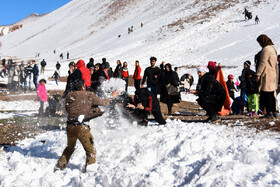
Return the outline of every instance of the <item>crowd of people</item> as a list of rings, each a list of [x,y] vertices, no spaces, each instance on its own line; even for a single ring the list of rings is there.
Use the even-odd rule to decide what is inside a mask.
[[[37,90],[38,84],[39,69],[35,61],[36,60],[31,61],[26,64],[22,60],[20,63],[16,62],[11,59],[8,59],[6,63],[6,59],[2,59],[2,62],[3,68],[1,71],[0,75],[2,78],[6,77],[8,78],[7,89],[15,91],[20,90],[26,91],[28,90]],[[32,86],[31,82],[33,79],[34,88],[32,89]],[[43,70],[42,70],[40,71],[45,71]]]
[[[219,120],[218,113],[221,109],[227,97],[231,98],[233,102],[230,113],[235,114],[242,114],[247,113],[251,116],[256,116],[263,113],[267,117],[276,117],[278,113],[277,101],[276,97],[280,89],[278,88],[279,76],[279,66],[277,62],[280,58],[277,53],[273,43],[269,37],[265,35],[260,35],[257,39],[257,41],[263,49],[255,56],[255,72],[251,68],[251,63],[248,59],[244,63],[242,72],[239,77],[239,81],[235,82],[232,74],[228,75],[228,81],[221,88],[218,83],[221,83],[217,77],[218,72],[221,71],[221,66],[210,60],[207,67],[198,67],[198,81],[196,90],[190,89],[190,83],[193,84],[193,77],[189,74],[185,74],[179,79],[178,73],[172,67],[169,63],[162,62],[158,68],[157,64],[157,57],[150,57],[150,66],[145,69],[142,77],[140,63],[137,59],[135,62],[135,69],[132,76],[134,83],[135,90],[138,91],[144,87],[157,98],[160,95],[160,102],[166,103],[169,115],[172,115],[172,108],[174,103],[179,103],[181,99],[180,94],[183,91],[198,95],[199,99],[197,100],[201,107],[204,108],[209,116],[209,120],[214,121]],[[69,62],[69,68],[66,88],[62,97],[65,98],[68,93],[74,91],[74,86],[77,81],[84,80],[88,91],[95,92],[100,98],[102,95],[102,90],[100,90],[100,86],[104,81],[108,81],[112,78],[119,78],[125,80],[125,91],[128,92],[128,83],[130,78],[130,74],[128,68],[128,63],[117,60],[115,69],[113,70],[106,58],[102,58],[102,63],[94,63],[94,59],[90,58],[87,64],[81,59],[77,63]],[[8,89],[13,90],[32,90],[31,81],[33,80],[34,88],[33,90],[37,90],[39,73],[44,74],[47,63],[44,58],[40,63],[40,71],[35,61],[31,61],[26,64],[23,61],[19,63],[9,59],[6,63],[6,59],[2,59],[3,68],[0,75],[8,77]],[[58,61],[55,65],[56,69],[53,76],[57,85],[60,74],[61,64]],[[235,94],[240,88],[240,96],[235,98]],[[131,102],[130,108],[137,108]],[[143,107],[150,112],[148,105]],[[154,102],[150,101],[146,104],[151,104]],[[183,84],[183,89],[178,88]]]
[[[35,60],[29,60],[28,62],[20,61],[22,62],[17,62],[12,59],[7,60],[4,58],[1,60],[3,68],[0,72],[0,76],[3,78],[8,78],[7,87],[8,90],[13,91],[36,91],[38,86],[38,78],[40,74],[44,75],[45,71],[45,67],[48,66],[44,58],[40,63],[40,70]],[[55,79],[57,86],[58,84],[58,79],[60,76],[60,71],[61,65],[57,60],[56,69],[52,77]],[[32,84],[33,81],[33,86]]]
[[[133,75],[135,91],[134,98],[128,97],[128,83],[130,78],[129,74],[128,63],[117,60],[116,68],[113,70],[106,58],[102,58],[102,63],[95,63],[92,57],[87,64],[83,60],[68,63],[69,68],[66,87],[62,96],[66,102],[66,110],[68,114],[67,121],[67,128],[68,144],[56,166],[57,169],[64,169],[66,166],[74,150],[77,138],[81,141],[86,151],[87,159],[86,166],[95,164],[96,156],[92,135],[86,125],[86,122],[104,113],[97,107],[100,105],[105,105],[113,101],[104,99],[100,85],[105,81],[110,81],[113,77],[125,80],[125,89],[126,93],[120,93],[113,91],[112,95],[115,101],[118,97],[126,98],[125,105],[122,106],[140,124],[147,125],[149,113],[153,115],[158,124],[167,124],[161,113],[160,102],[166,103],[168,110],[168,114],[172,115],[172,110],[173,104],[181,101],[181,92],[198,95],[197,103],[206,111],[208,117],[207,121],[215,122],[220,121],[219,115],[238,114],[247,114],[251,116],[256,116],[261,114],[266,118],[273,118],[278,117],[278,109],[276,97],[280,89],[279,82],[280,55],[277,56],[277,52],[271,39],[267,36],[262,34],[256,40],[262,48],[260,52],[255,55],[255,71],[251,69],[252,63],[247,59],[243,64],[243,69],[239,78],[235,83],[233,74],[228,75],[228,82],[224,80],[221,64],[209,61],[207,66],[201,66],[197,67],[198,80],[196,89],[190,89],[194,81],[193,76],[189,74],[184,74],[180,79],[177,72],[178,68],[173,68],[171,64],[162,62],[158,68],[156,57],[150,57],[150,66],[144,69],[143,77],[140,76],[142,71],[139,60],[135,60],[135,68]],[[8,76],[8,88],[13,89],[20,87],[26,90],[28,82],[31,90],[31,75],[33,75],[33,81],[40,104],[39,115],[43,114],[44,104],[47,100],[46,87],[45,89],[46,80],[42,79],[38,82],[39,68],[34,61],[25,65],[22,61],[19,65],[11,60],[6,63],[3,58],[2,63],[5,68],[1,72],[0,76]],[[58,61],[56,65],[56,70],[53,76],[57,84],[57,80],[59,76],[61,66]],[[44,74],[44,70],[47,64],[45,60],[41,61],[41,74]],[[236,97],[234,96],[240,88],[240,96]],[[233,102],[231,106],[231,99]]]

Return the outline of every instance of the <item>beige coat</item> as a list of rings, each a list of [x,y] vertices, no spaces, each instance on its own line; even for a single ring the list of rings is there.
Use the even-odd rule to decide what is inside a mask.
[[[260,80],[259,91],[262,91],[271,92],[276,90],[278,86],[278,79],[279,73],[277,61],[277,56],[276,51],[273,45],[268,45],[262,49],[260,56],[259,66],[257,70],[257,76],[260,76]]]

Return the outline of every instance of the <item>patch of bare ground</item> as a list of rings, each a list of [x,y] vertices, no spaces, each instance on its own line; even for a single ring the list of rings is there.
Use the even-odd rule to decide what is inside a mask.
[[[69,77],[66,76],[62,76],[58,78],[58,81],[61,82],[67,82],[67,78]],[[54,81],[54,78],[50,77],[49,76],[48,80]]]
[[[276,118],[272,119],[263,118],[263,116],[257,116],[253,117],[246,115],[230,115],[226,116],[220,116],[221,120],[220,122],[217,122],[217,124],[230,126],[231,127],[241,126],[254,129],[258,132],[260,131],[267,130],[280,132],[280,118]],[[192,122],[207,122],[205,121],[208,117],[203,109],[196,103],[184,101],[182,101],[182,102],[178,104],[174,104],[173,109],[172,107],[173,114],[169,116],[168,114],[167,116],[167,106],[168,105],[161,103],[161,109],[163,114],[166,118],[173,119],[178,119],[187,123]]]
[[[39,134],[50,130],[61,129],[65,127],[65,123],[66,119],[61,117],[53,117],[49,118],[45,117],[33,117],[27,116],[29,117],[18,117],[10,119],[1,119],[0,122],[2,124],[0,127],[0,146],[7,145],[15,145],[17,142],[26,138],[32,138],[37,135]]]
[[[205,22],[209,22],[211,18],[216,16],[219,13],[225,10],[235,6],[235,5],[243,3],[248,2],[248,0],[224,0],[220,1],[212,0],[197,0],[192,3],[186,6],[185,6],[184,10],[190,10],[196,8],[194,9],[201,10],[188,16],[182,17],[166,25],[162,26],[162,27],[159,32],[161,32],[165,30],[175,29],[176,32],[184,29],[184,24],[191,24],[189,23],[196,24],[202,24]],[[258,6],[261,2],[260,0],[253,2],[254,6]]]
[[[106,28],[104,27],[110,23],[110,22],[115,20],[119,17],[125,13],[125,9],[129,8],[129,6],[137,2],[138,1],[132,0],[115,0],[111,1],[107,9],[106,9],[100,14],[105,15],[97,21],[99,22],[97,23],[101,23],[105,26],[102,26],[102,28]]]
[[[3,125],[0,125],[0,145],[15,145],[19,141],[25,138],[31,138],[41,133],[51,130],[60,129],[64,129],[66,125],[65,126],[66,117],[41,117],[31,116],[21,117],[23,116],[9,119],[1,119],[0,122]],[[280,132],[280,119],[278,118],[268,120],[264,118],[260,117],[251,117],[244,115],[229,115],[227,116],[221,116],[221,121],[214,124],[226,125],[233,128],[239,126],[246,128],[254,129],[258,132],[266,130]],[[166,104],[160,103],[162,112],[164,116],[164,118],[173,120],[177,119],[187,123],[197,123],[206,122],[207,117],[205,111],[200,108],[196,102],[192,102],[182,101],[181,103],[175,104],[172,109],[173,114],[169,115],[167,113],[167,108]]]

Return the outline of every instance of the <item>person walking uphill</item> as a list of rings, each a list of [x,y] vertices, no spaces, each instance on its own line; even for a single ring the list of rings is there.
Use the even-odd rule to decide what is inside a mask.
[[[208,68],[204,66],[199,66],[197,69],[197,73],[199,78],[196,90],[190,90],[191,95],[192,94],[197,94],[199,98],[197,100],[198,104],[206,111],[209,117],[207,120],[208,121],[216,122],[221,120],[220,119],[217,115],[217,113],[221,110],[224,103],[226,97],[226,93],[222,85],[211,75],[210,74]]]
[[[45,85],[46,84],[46,80],[45,79],[41,79],[39,82],[37,90],[37,98],[40,102],[40,105],[39,112],[38,116],[43,116],[44,114],[44,102],[47,102],[47,98],[48,98]]]
[[[96,171],[96,164],[94,164],[96,161],[96,151],[94,147],[94,139],[90,131],[90,127],[84,123],[103,114],[98,106],[105,105],[112,100],[101,100],[96,94],[92,92],[86,91],[86,86],[83,80],[80,80],[75,86],[75,91],[69,93],[66,97],[66,112],[68,113],[67,122],[67,129],[66,127],[67,135],[67,146],[64,150],[53,171],[60,169],[61,170],[65,169],[73,152],[74,152],[77,139],[80,141],[83,147],[86,152],[86,160],[85,171]],[[112,95],[114,99],[118,94],[115,90]]]
[[[259,65],[256,74],[257,77],[256,80],[259,84],[260,97],[261,103],[264,103],[264,107],[266,108],[266,116],[264,117],[273,118],[276,114],[276,104],[275,91],[277,90],[279,77],[279,73],[277,61],[277,53],[273,43],[271,39],[267,36],[263,34],[259,36],[258,35],[257,41],[262,48],[262,50],[260,54]]]

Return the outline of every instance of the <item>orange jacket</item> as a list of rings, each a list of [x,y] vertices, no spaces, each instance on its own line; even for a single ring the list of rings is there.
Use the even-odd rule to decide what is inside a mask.
[[[137,66],[134,72],[133,79],[139,80],[140,78],[141,80],[141,75],[140,77],[141,71],[141,67],[139,66]]]
[[[127,68],[123,68],[122,73],[122,77],[126,78],[129,77],[128,70]]]

